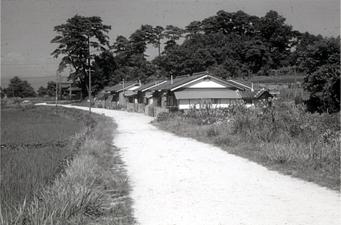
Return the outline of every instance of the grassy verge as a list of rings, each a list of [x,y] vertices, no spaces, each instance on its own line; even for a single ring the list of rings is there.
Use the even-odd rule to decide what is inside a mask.
[[[74,154],[72,158],[65,161],[65,167],[58,175],[51,184],[45,186],[33,195],[30,201],[25,201],[14,211],[0,210],[0,223],[3,224],[71,224],[133,224],[134,222],[131,211],[131,203],[128,196],[129,192],[128,180],[117,149],[112,145],[114,125],[111,119],[101,116],[93,114],[86,124],[86,126],[83,130],[73,137],[69,145],[71,151],[77,149],[77,154]],[[79,113],[79,117],[85,119],[86,112],[76,111]],[[63,111],[76,110],[68,109],[60,109]]]
[[[204,142],[213,144],[220,147],[230,153],[244,157],[261,164],[271,169],[328,187],[335,190],[340,190],[340,128],[338,115],[323,115],[309,114],[295,107],[294,106],[275,106],[271,109],[264,109],[248,110],[244,108],[236,108],[228,110],[206,110],[186,113],[168,114],[160,115],[154,123],[158,127],[165,130],[170,131],[180,136],[191,137]]]

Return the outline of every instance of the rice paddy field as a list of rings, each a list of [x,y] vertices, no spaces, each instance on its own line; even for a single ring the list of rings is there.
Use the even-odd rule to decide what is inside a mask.
[[[52,184],[54,180],[66,166],[68,159],[71,159],[76,149],[69,147],[74,135],[85,127],[84,119],[77,115],[77,111],[67,110],[59,108],[49,107],[7,108],[1,108],[1,144],[0,195],[2,211],[13,210],[16,206],[31,200],[33,195],[40,192],[44,186]]]

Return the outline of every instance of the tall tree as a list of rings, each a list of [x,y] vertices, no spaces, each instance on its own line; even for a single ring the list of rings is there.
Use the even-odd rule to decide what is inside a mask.
[[[46,87],[47,91],[47,95],[52,97],[53,96],[57,95],[56,94],[56,82],[52,81],[49,81],[47,84],[47,89]]]
[[[79,86],[82,88],[83,96],[87,96],[88,84],[88,73],[91,56],[90,50],[95,50],[102,51],[108,48],[109,43],[107,34],[111,28],[111,27],[102,23],[102,18],[94,16],[92,17],[87,17],[76,15],[69,19],[63,24],[54,27],[54,31],[56,31],[58,35],[50,41],[51,43],[55,43],[59,46],[50,54],[56,58],[63,56],[59,65],[60,72],[70,65],[74,68],[74,72],[70,73],[69,79],[79,82]]]
[[[39,97],[43,97],[47,95],[47,89],[44,87],[42,86],[41,85],[37,91],[37,93]]]
[[[304,88],[310,93],[310,97],[306,104],[309,111],[314,112],[327,112],[331,113],[340,111],[340,68],[339,64],[330,64],[322,66],[312,74],[308,74],[305,78],[304,83]]]
[[[158,50],[158,56],[162,55],[161,54],[161,41],[164,37],[164,28],[160,26],[157,26],[153,28],[153,35],[150,41],[150,43],[152,43],[154,47],[156,47]]]
[[[100,54],[100,55],[96,56],[93,64],[94,70],[92,78],[93,91],[94,93],[95,94],[102,89],[107,85],[111,84],[115,84],[119,82],[120,81],[117,77],[113,76],[114,72],[118,67],[118,64],[117,64],[113,55],[110,51],[105,51]]]
[[[179,40],[183,35],[185,31],[182,29],[176,26],[171,25],[167,25],[164,32],[164,36],[167,40],[166,42],[165,49],[167,52],[167,48],[168,49],[175,45],[177,40]]]
[[[15,77],[11,79],[9,84],[5,91],[8,97],[35,97],[36,95],[35,91],[34,90],[30,84],[26,81],[21,80],[19,77]]]
[[[304,48],[298,50],[300,66],[302,68],[308,73],[310,74],[318,70],[321,66],[329,64],[340,64],[340,37],[336,38],[323,38],[315,40],[313,43],[309,44]]]

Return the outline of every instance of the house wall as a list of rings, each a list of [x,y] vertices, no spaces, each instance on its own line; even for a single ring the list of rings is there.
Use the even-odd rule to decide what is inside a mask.
[[[179,100],[178,101],[178,109],[182,110],[193,109],[197,109],[209,107],[214,108],[226,108],[234,104],[241,103],[244,101],[241,99],[181,99]]]
[[[127,101],[125,95],[124,97],[124,92],[123,91],[119,93],[119,98],[118,99],[119,105],[124,106],[128,105],[127,104]]]

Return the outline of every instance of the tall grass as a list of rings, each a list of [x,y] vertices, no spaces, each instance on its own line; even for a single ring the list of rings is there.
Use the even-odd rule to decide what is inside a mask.
[[[184,114],[178,114],[162,115],[158,119],[158,126],[164,129],[172,131],[178,134],[191,137],[220,146],[232,153],[240,155],[287,174],[291,174],[320,184],[334,189],[339,190],[340,186],[340,127],[339,114],[313,114],[306,112],[303,106],[280,102],[274,102],[273,107],[267,107],[260,105],[254,109],[247,109],[241,105],[236,105],[227,109],[209,109],[190,111]]]

